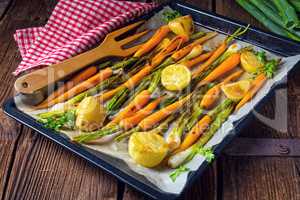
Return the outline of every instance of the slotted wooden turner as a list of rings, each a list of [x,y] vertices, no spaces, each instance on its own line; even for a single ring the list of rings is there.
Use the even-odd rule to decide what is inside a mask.
[[[15,81],[15,87],[16,91],[26,94],[32,94],[37,91],[45,87],[50,84],[54,83],[75,72],[105,57],[112,56],[125,57],[130,55],[136,51],[142,45],[138,45],[130,48],[124,49],[123,47],[127,44],[146,34],[149,31],[144,31],[140,33],[135,34],[124,39],[119,41],[115,41],[117,37],[135,28],[143,23],[145,21],[140,21],[110,33],[106,36],[103,42],[97,47],[84,53],[78,55],[74,57],[68,59],[60,63],[52,65],[42,69],[37,70],[33,72],[22,76]]]

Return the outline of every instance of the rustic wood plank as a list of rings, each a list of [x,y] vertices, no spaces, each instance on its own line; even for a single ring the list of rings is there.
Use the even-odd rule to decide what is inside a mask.
[[[257,20],[241,8],[235,1],[236,0],[216,0],[216,11],[217,13],[233,19],[239,20],[246,23],[249,23],[263,29],[265,29]]]
[[[255,158],[251,159],[238,157],[240,158],[226,158],[223,163],[224,177],[224,200],[237,200],[242,199],[246,200],[259,199],[268,199],[272,200],[277,199],[284,199],[295,200],[300,198],[299,174],[297,174],[297,170],[295,167],[293,159],[273,158]]]
[[[26,128],[23,132],[20,142],[17,148],[17,152],[14,165],[12,169],[11,177],[8,184],[6,195],[4,199],[88,199],[103,199],[107,200],[112,199],[116,199],[117,193],[117,183],[115,179],[109,175],[106,174],[97,168],[89,165],[86,161],[73,155],[58,145],[47,139]]]
[[[12,35],[16,24],[10,22],[9,11],[11,11],[11,6],[14,2],[7,1],[3,1],[0,5],[0,64],[1,68],[0,73],[0,105],[2,105],[5,99],[9,96],[13,95],[12,85],[13,85],[14,78],[11,77],[11,74],[18,62],[18,53],[16,52],[16,48],[14,44]],[[0,108],[0,170],[0,198],[2,198],[5,193],[6,188],[11,169],[13,165],[14,155],[16,147],[17,142],[21,131],[21,125],[17,124],[14,120],[9,119],[3,112],[2,108]]]

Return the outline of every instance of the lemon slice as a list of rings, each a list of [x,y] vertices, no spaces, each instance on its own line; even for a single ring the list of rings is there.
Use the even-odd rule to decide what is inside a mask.
[[[156,133],[150,132],[136,132],[131,135],[131,136],[129,140],[128,149],[129,154],[133,159],[135,162],[145,167],[154,167],[161,163],[161,162],[165,157],[167,154],[168,150],[168,146],[163,137],[160,135]]]
[[[259,68],[263,67],[263,65],[258,59],[254,53],[250,51],[246,51],[241,54],[241,64],[245,71],[249,72],[250,73],[255,73]]]
[[[242,80],[240,81],[228,84],[221,86],[222,91],[223,91],[227,98],[228,98],[235,101],[240,100],[246,93],[250,88],[251,86],[251,82],[248,80]]]
[[[173,91],[178,91],[183,89],[188,86],[191,80],[191,73],[189,69],[185,66],[181,64],[176,64],[168,66],[164,69],[163,70],[161,76],[161,82],[164,87],[168,90]]]

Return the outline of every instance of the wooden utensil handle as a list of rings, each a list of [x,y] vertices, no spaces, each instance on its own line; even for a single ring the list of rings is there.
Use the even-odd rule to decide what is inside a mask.
[[[109,51],[103,51],[103,46],[100,50],[100,46],[96,48],[68,59],[60,63],[46,67],[25,75],[17,79],[15,83],[15,89],[19,92],[27,94],[30,94],[44,87],[62,79],[63,78],[101,59],[110,55]]]

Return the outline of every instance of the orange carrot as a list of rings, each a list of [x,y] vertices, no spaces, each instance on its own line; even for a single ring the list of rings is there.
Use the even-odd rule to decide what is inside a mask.
[[[200,86],[203,83],[208,83],[213,81],[220,77],[226,73],[230,71],[239,65],[240,61],[240,53],[235,53],[231,55],[226,59],[218,66],[209,74],[200,82]]]
[[[116,124],[120,122],[121,120],[126,118],[132,116],[146,104],[147,104],[150,99],[151,95],[151,92],[147,90],[144,90],[136,96],[133,101],[132,101],[122,110],[118,113],[117,114],[109,124]]]
[[[112,97],[119,91],[121,91],[119,90],[126,88],[122,85],[119,86],[111,90],[104,92],[98,96],[98,98],[101,102],[105,102],[106,101]]]
[[[86,80],[77,85],[51,101],[44,104],[41,104],[37,106],[38,109],[42,108],[46,108],[51,106],[55,104],[63,102],[84,91],[93,87],[102,81],[106,79],[111,76],[113,72],[111,68],[107,68],[100,71],[100,72]]]
[[[211,108],[216,101],[219,97],[221,92],[221,85],[227,84],[228,83],[239,78],[243,73],[244,71],[240,69],[235,72],[234,72],[227,77],[220,83],[216,85],[207,91],[206,93],[203,97],[200,104],[201,107],[207,109]]]
[[[176,153],[183,151],[188,148],[197,141],[197,140],[204,132],[209,126],[212,121],[212,119],[209,115],[205,115],[187,134],[180,146],[175,152]]]
[[[187,40],[186,37],[182,36],[177,36],[172,40],[170,44],[155,56],[154,57],[151,62],[151,64],[145,64],[147,65],[140,70],[140,71],[135,74],[123,84],[123,85],[129,89],[133,88],[146,76],[157,66],[171,53],[178,48]]]
[[[134,127],[135,126],[146,117],[150,115],[153,111],[159,104],[160,103],[162,98],[161,97],[151,102],[146,106],[142,109],[137,112],[132,116],[124,119],[120,121],[120,125],[126,130],[127,130]]]
[[[220,56],[224,53],[227,47],[227,43],[225,42],[223,42],[213,53],[211,57],[204,63],[197,68],[193,73],[193,77],[195,77],[202,73],[205,70]]]
[[[212,52],[207,52],[209,53],[202,54],[199,56],[193,59],[186,61],[185,60],[182,64],[189,68],[191,68],[192,67],[198,63],[202,62],[209,58],[212,54]]]
[[[180,35],[179,35],[172,39],[172,40],[169,45],[156,55],[154,57],[151,62],[151,65],[154,67],[158,66],[163,60],[173,52],[177,50],[182,44],[188,41],[188,38],[184,36]]]
[[[190,44],[185,47],[184,47],[176,52],[171,56],[174,61],[178,61],[179,60],[185,56],[197,45],[201,44],[210,39],[216,36],[218,34],[215,32],[210,32],[208,33],[204,36],[194,41]]]
[[[40,104],[46,104],[46,102],[49,102],[59,96],[65,92],[69,90],[76,85],[89,78],[95,74],[96,74],[97,70],[97,67],[93,66],[92,66],[85,69],[81,72],[77,74],[72,78],[68,81],[62,85],[55,91],[50,95],[48,96],[46,100],[45,100]]]
[[[153,68],[154,67],[148,64],[144,67],[130,78],[126,81],[123,85],[129,89],[134,88],[143,78],[149,74],[150,74],[150,73]]]
[[[267,78],[264,73],[260,73],[262,74],[258,75],[252,83],[253,86],[250,89],[241,100],[237,105],[235,108],[235,111],[237,111],[245,104],[250,100],[253,98],[253,97],[264,84],[266,82]]]
[[[166,37],[170,31],[170,30],[168,26],[169,25],[165,25],[165,26],[160,27],[152,37],[144,44],[143,45],[134,55],[134,57],[140,57],[144,55],[150,51],[160,43],[164,37]]]
[[[218,33],[216,32],[208,32],[208,34],[207,32],[205,36],[204,34],[204,36],[197,39],[192,43],[195,43],[196,45],[198,44],[202,44],[209,40],[218,35]]]
[[[190,94],[185,97],[163,108],[147,117],[141,121],[138,125],[142,130],[147,130],[151,128],[156,124],[167,117],[171,114],[178,110],[180,108],[190,99],[191,95],[192,94]]]

